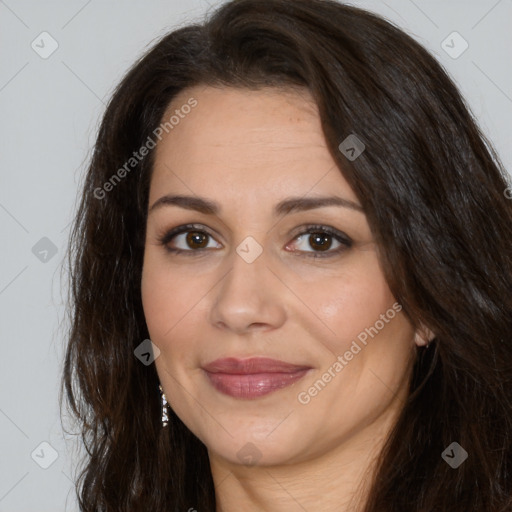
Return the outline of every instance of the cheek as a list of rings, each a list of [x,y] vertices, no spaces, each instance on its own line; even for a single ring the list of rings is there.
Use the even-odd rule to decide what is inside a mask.
[[[376,255],[373,251],[357,253],[344,272],[324,278],[314,286],[311,282],[302,291],[302,295],[308,297],[308,302],[316,313],[317,321],[313,320],[316,325],[322,329],[315,334],[328,333],[332,350],[341,350],[367,328],[374,325],[377,320],[391,308],[396,301],[388,287],[377,261]],[[315,332],[314,328],[310,327],[311,332]]]
[[[169,267],[155,251],[148,250],[145,257],[141,283],[141,296],[146,323],[152,340],[160,347],[171,335],[180,319],[184,317],[190,308],[189,303],[193,303],[193,282],[184,283],[179,273],[171,271]]]
[[[171,327],[172,318],[169,317],[168,312],[174,310],[172,302],[174,294],[167,293],[167,288],[160,278],[160,274],[153,264],[151,258],[147,258],[144,264],[141,283],[141,296],[146,323],[152,340],[155,341],[162,338],[164,332]]]
[[[141,296],[145,318],[150,338],[160,350],[163,356],[156,360],[157,367],[161,366],[173,371],[184,371],[197,366],[197,359],[202,347],[204,331],[205,323],[208,316],[208,303],[206,296],[214,285],[215,281],[209,273],[188,272],[175,265],[171,265],[165,255],[150,247],[146,252],[141,282]]]
[[[204,287],[198,287],[196,281],[172,269],[162,258],[159,254],[148,253],[143,266],[141,285],[141,295],[144,313],[150,339],[159,348],[161,355],[154,361],[161,381],[166,385],[166,395],[169,402],[175,411],[181,413],[183,397],[179,387],[171,376],[183,383],[187,378],[187,372],[197,366],[196,358],[198,351],[194,338],[191,334],[189,322],[193,315],[198,314],[200,304],[197,295],[201,290],[204,295]]]

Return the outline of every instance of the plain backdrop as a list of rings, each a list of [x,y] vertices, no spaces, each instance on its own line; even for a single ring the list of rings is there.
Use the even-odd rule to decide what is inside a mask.
[[[149,45],[169,30],[201,19],[220,2],[201,0],[45,0],[0,0],[0,224],[2,236],[0,276],[0,512],[47,512],[59,510],[77,511],[72,475],[79,461],[79,444],[62,432],[58,396],[65,342],[65,317],[66,279],[59,278],[79,186],[106,101],[126,70]],[[512,168],[512,68],[509,55],[512,47],[512,0],[364,0],[349,2],[386,16],[430,50],[454,78],[486,135],[491,139],[508,171]]]

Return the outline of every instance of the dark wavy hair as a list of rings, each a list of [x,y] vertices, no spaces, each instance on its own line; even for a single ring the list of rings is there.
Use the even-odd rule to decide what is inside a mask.
[[[327,145],[341,172],[361,202],[380,251],[380,260],[389,288],[414,326],[426,325],[436,336],[429,349],[417,348],[408,397],[380,455],[364,512],[502,512],[512,510],[512,202],[505,197],[509,177],[491,144],[481,132],[468,106],[441,65],[420,45],[393,24],[370,12],[330,0],[237,0],[222,4],[201,23],[175,30],[159,40],[126,74],[109,102],[100,127],[69,242],[70,324],[61,389],[88,452],[76,484],[80,510],[88,512],[215,510],[215,492],[206,448],[171,410],[169,428],[161,429],[159,379],[154,365],[144,366],[134,355],[134,349],[149,336],[142,308],[140,288],[148,197],[154,150],[104,193],[98,192],[153,134],[171,100],[182,90],[195,85],[257,89],[265,87],[306,87],[317,103]],[[367,148],[355,161],[348,160],[337,147],[349,134],[356,134]],[[440,455],[455,440],[470,454],[459,468],[453,470]]]

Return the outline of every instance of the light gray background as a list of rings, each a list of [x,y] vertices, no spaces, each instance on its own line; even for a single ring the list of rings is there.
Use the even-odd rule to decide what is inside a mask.
[[[73,489],[73,469],[79,461],[71,437],[63,434],[58,410],[58,392],[65,338],[64,311],[66,280],[60,281],[60,271],[78,188],[105,103],[122,75],[148,45],[169,30],[202,18],[207,11],[220,3],[203,0],[62,0],[56,1],[0,0],[0,148],[0,224],[2,235],[0,275],[1,346],[0,427],[0,512],[78,510]],[[512,43],[512,0],[361,0],[350,3],[379,13],[396,23],[432,51],[455,79],[477,118],[484,133],[490,137],[507,169],[512,169],[512,69],[510,58]],[[457,60],[450,57],[440,45],[452,31],[458,31],[470,46]],[[30,47],[33,41],[42,46],[39,35],[46,30],[58,43],[58,49],[46,60]],[[31,250],[43,236],[49,238],[57,250],[57,254],[37,257]],[[52,448],[39,444],[48,442],[59,456],[46,470],[39,465],[51,462]]]

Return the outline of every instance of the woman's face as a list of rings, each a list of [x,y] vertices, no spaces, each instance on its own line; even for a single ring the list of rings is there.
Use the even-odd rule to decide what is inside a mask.
[[[165,116],[165,121],[178,109],[180,118],[157,145],[151,186],[142,282],[143,307],[151,339],[161,352],[154,363],[171,407],[192,432],[207,446],[210,456],[234,464],[291,464],[333,453],[348,443],[360,447],[384,434],[406,397],[415,343],[421,342],[387,286],[369,226],[355,195],[339,171],[326,146],[316,107],[307,91],[268,89],[253,91],[231,88],[195,87],[180,93]],[[246,363],[230,359],[205,371],[205,367],[216,360],[228,359],[270,358],[290,365]],[[173,235],[168,232],[181,227],[181,233]]]

